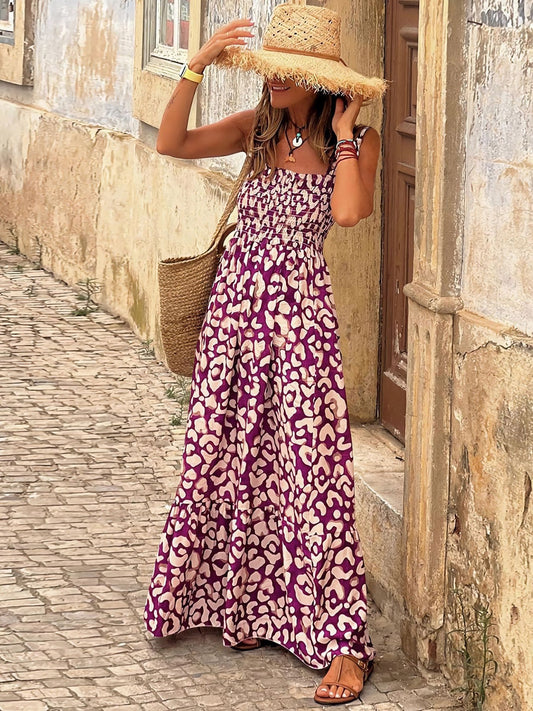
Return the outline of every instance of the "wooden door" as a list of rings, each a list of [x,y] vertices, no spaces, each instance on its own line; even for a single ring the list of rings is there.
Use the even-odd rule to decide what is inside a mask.
[[[386,8],[385,75],[392,82],[386,94],[385,114],[383,190],[384,202],[381,313],[382,312],[379,414],[382,425],[401,441],[405,440],[406,379],[407,367],[407,299],[403,293],[403,286],[412,280],[413,239],[415,179],[416,96],[417,78],[418,0],[388,0]]]

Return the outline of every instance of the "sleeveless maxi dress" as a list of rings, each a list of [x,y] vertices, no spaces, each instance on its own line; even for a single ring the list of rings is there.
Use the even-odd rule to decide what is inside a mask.
[[[281,645],[314,670],[326,668],[336,654],[349,654],[368,660],[376,656],[366,625],[367,605],[364,562],[354,518],[353,455],[338,334],[338,325],[329,272],[323,253],[323,243],[333,222],[329,206],[335,175],[331,164],[326,174],[302,174],[278,167],[270,184],[265,173],[243,183],[238,196],[238,223],[222,254],[198,341],[186,427],[181,478],[161,537],[143,617],[148,631],[159,638],[197,627],[222,627],[224,646],[232,646],[250,637],[264,638]]]

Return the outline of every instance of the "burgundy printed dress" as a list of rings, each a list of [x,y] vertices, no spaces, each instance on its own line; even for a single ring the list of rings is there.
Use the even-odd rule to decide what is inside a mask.
[[[155,636],[166,636],[196,627],[221,627],[225,647],[252,637],[268,639],[286,648],[312,669],[326,668],[336,654],[350,653],[367,660],[376,656],[366,625],[367,607],[364,563],[355,521],[352,447],[335,308],[329,271],[323,256],[323,243],[333,222],[329,205],[335,175],[331,167],[326,174],[304,174],[278,168],[270,184],[265,173],[244,182],[238,197],[238,224],[222,255],[197,346],[183,453],[183,468],[176,495],[163,530],[144,614],[147,629]]]

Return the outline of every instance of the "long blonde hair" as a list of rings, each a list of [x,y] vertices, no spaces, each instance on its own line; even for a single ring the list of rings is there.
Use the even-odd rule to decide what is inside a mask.
[[[275,108],[271,105],[268,86],[265,81],[260,100],[256,108],[254,123],[250,133],[247,153],[252,156],[251,171],[248,179],[253,179],[267,167],[275,169],[276,157],[276,147],[281,134],[290,123],[288,110]],[[332,94],[318,91],[315,100],[311,109],[307,128],[309,133],[309,142],[324,163],[329,164],[335,151],[336,138],[331,126],[331,122],[335,106],[336,96]],[[275,171],[271,169],[267,180],[272,180]]]

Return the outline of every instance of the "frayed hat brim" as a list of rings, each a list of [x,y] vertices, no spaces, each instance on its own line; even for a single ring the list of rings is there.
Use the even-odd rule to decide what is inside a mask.
[[[288,78],[301,85],[335,94],[344,94],[353,99],[356,94],[361,94],[366,102],[381,98],[387,87],[386,80],[376,77],[366,77],[356,72],[339,61],[308,55],[266,50],[249,50],[234,46],[225,48],[214,60],[214,64],[228,68],[235,68],[254,71],[265,78],[271,79],[276,77],[282,80]]]

